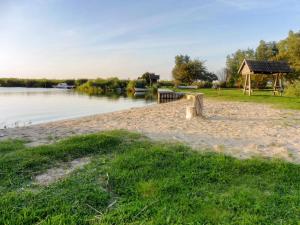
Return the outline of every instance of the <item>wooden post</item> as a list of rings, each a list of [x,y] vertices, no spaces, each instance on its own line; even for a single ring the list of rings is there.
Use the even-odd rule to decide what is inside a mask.
[[[248,77],[249,81],[249,88],[248,93],[250,97],[251,95],[251,74],[249,74],[249,79]]]
[[[282,80],[282,75],[280,72],[279,77],[279,85],[280,91],[279,89],[280,93],[280,95],[281,97],[283,93]]]
[[[278,77],[278,74],[276,74],[275,79],[273,86],[273,95],[277,94],[276,93],[276,89]]]
[[[247,73],[245,79],[244,83],[244,87],[243,94],[247,93],[246,92],[246,90],[247,84],[248,75]]]

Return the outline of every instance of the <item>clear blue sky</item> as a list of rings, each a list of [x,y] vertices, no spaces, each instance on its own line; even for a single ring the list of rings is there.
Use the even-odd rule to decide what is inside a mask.
[[[166,79],[171,78],[171,71],[174,64],[174,56],[178,54],[187,54],[194,58],[204,59],[209,70],[216,71],[224,66],[226,56],[239,48],[255,47],[261,39],[268,41],[277,41],[286,37],[289,30],[300,31],[300,0],[161,0],[17,0],[0,0],[0,76],[61,78],[96,77],[118,76],[124,78],[134,78],[146,71],[154,72]]]

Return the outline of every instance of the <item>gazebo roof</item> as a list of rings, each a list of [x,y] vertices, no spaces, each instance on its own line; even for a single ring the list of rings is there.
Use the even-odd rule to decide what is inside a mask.
[[[281,61],[265,61],[251,60],[246,60],[245,58],[238,71],[239,75],[246,65],[251,73],[260,74],[269,74],[284,73],[288,73],[292,71],[290,67],[287,62]]]

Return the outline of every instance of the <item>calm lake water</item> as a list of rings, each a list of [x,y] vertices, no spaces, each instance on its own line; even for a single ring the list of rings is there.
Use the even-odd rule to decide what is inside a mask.
[[[72,90],[51,89],[37,88],[0,88],[0,128],[22,126],[72,118],[110,112],[137,107],[141,107],[150,104],[154,104],[154,100],[145,100],[145,98],[138,98],[138,99],[119,96],[108,97],[106,96],[89,96],[84,94],[80,94]]]

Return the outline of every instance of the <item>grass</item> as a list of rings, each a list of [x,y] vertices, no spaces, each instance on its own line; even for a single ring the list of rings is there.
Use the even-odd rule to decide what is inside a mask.
[[[277,96],[273,96],[271,91],[263,91],[259,90],[253,92],[252,96],[244,95],[241,89],[221,89],[220,91],[213,89],[188,89],[190,90],[182,89],[174,89],[175,91],[182,92],[199,92],[204,93],[206,97],[213,99],[219,100],[232,101],[246,102],[263,103],[270,104],[275,107],[278,108],[287,109],[300,110],[300,98],[298,97]]]
[[[240,160],[220,154],[196,152],[182,145],[153,142],[137,134],[123,131],[113,131],[96,134],[74,137],[54,144],[37,147],[25,147],[21,141],[12,141],[0,142],[0,224],[299,224],[300,218],[300,166],[280,161],[258,159]],[[82,169],[73,172],[63,179],[47,187],[39,186],[33,182],[35,176],[66,161],[85,156],[91,156],[93,161]]]

